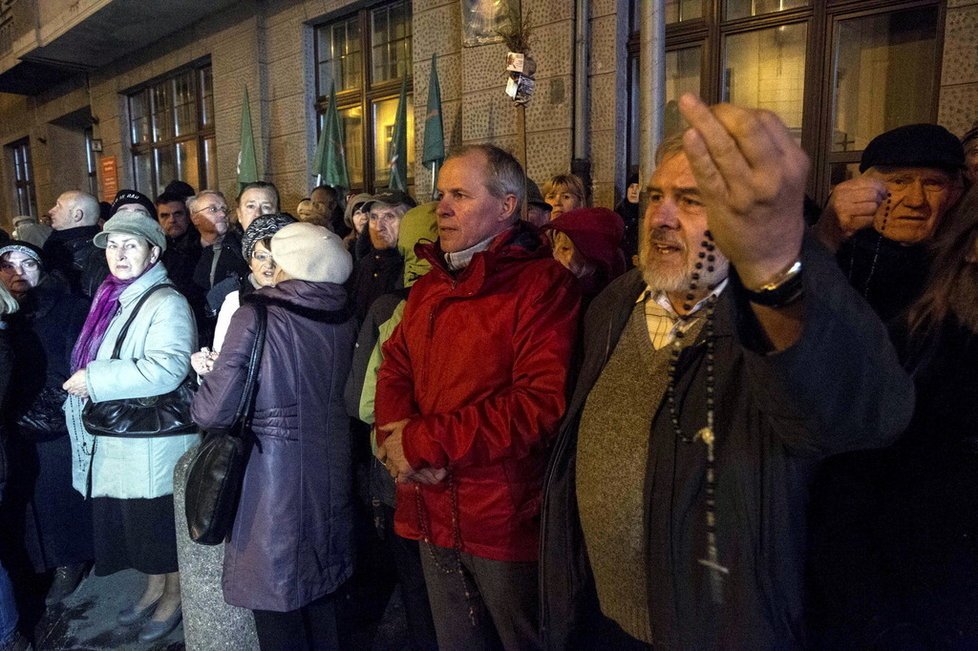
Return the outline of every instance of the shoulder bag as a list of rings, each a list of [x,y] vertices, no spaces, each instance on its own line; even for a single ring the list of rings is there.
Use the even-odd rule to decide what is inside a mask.
[[[189,373],[183,382],[173,391],[160,395],[137,398],[128,398],[98,402],[88,401],[82,411],[82,421],[86,430],[92,435],[113,437],[144,438],[189,434],[197,431],[190,414],[190,408],[196,389],[196,383],[193,373]],[[173,285],[166,283],[153,287],[143,294],[120,331],[111,358],[118,359],[124,339],[137,314],[150,295],[159,290]]]
[[[190,464],[185,491],[185,510],[190,538],[199,544],[216,545],[225,541],[230,534],[238,506],[245,471],[253,443],[251,425],[257,388],[257,377],[264,346],[267,319],[265,304],[253,302],[258,318],[255,340],[252,346],[245,385],[234,420],[230,427],[206,433]]]

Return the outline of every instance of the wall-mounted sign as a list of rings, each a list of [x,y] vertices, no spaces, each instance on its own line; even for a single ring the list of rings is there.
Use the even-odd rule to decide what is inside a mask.
[[[463,45],[469,47],[504,41],[499,31],[504,30],[509,21],[506,0],[461,0],[463,29]]]
[[[100,159],[100,176],[101,198],[102,201],[112,202],[119,189],[117,164],[115,156],[102,156]]]

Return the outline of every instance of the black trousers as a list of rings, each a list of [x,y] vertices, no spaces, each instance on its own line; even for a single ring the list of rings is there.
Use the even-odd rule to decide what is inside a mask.
[[[329,594],[296,610],[285,612],[254,610],[257,637],[261,651],[315,651],[339,649],[339,644],[333,594]]]

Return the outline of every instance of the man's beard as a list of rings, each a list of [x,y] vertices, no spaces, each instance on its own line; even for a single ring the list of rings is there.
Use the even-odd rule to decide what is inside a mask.
[[[640,251],[640,266],[645,281],[651,290],[663,292],[668,294],[689,291],[693,282],[697,283],[696,292],[710,289],[726,278],[728,270],[728,262],[718,249],[714,249],[715,260],[711,262],[688,249],[685,242],[673,234],[669,229],[655,228],[647,236]],[[674,261],[661,259],[654,249],[656,244],[665,244],[677,248],[682,263],[677,265]],[[698,262],[702,263],[700,269],[695,268]],[[693,278],[694,273],[698,274],[698,280]],[[714,268],[712,272],[708,271],[709,266]]]

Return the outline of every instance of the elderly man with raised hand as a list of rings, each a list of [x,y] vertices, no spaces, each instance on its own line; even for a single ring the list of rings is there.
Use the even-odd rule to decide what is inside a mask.
[[[73,290],[83,294],[90,299],[108,274],[108,268],[103,253],[92,244],[92,238],[99,232],[98,221],[100,214],[99,203],[95,197],[80,191],[68,191],[61,194],[48,213],[52,232],[45,242],[42,250],[50,271],[58,271],[67,277]]]
[[[438,241],[415,249],[432,264],[432,270],[414,284],[399,325],[384,346],[375,403],[380,458],[398,483],[395,531],[403,537],[423,541],[420,552],[440,649],[491,648],[525,649],[538,647],[537,583],[540,488],[550,443],[565,405],[565,385],[578,316],[579,293],[572,276],[557,263],[533,226],[518,219],[525,185],[522,167],[511,155],[492,145],[471,145],[451,154],[439,173]]]
[[[933,124],[914,124],[896,128],[874,138],[864,150],[859,167],[862,176],[842,182],[836,186],[815,228],[817,237],[837,254],[837,259],[849,281],[868,301],[884,321],[893,317],[911,304],[921,293],[929,267],[926,246],[940,229],[945,215],[963,194],[964,150],[957,138],[943,127]]]
[[[912,386],[898,363],[881,322],[847,284],[830,256],[806,235],[801,211],[809,160],[774,113],[723,105],[710,108],[688,93],[678,103],[691,128],[681,139],[664,142],[649,184],[640,266],[617,279],[592,303],[584,323],[583,364],[547,476],[543,509],[542,562],[543,633],[548,648],[600,643],[609,648],[789,648],[806,646],[804,587],[806,504],[809,478],[823,457],[844,449],[886,445],[908,421],[913,402]]]

